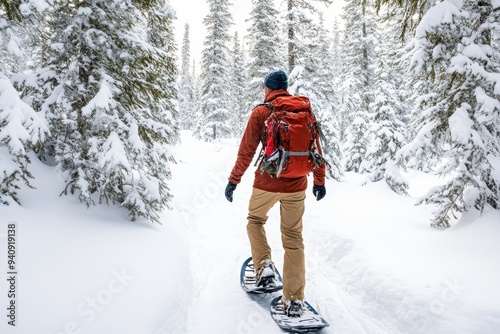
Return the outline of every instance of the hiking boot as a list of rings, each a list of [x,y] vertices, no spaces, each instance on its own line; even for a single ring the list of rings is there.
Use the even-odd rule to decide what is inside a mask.
[[[276,281],[275,271],[275,267],[272,261],[268,259],[264,261],[264,266],[263,266],[257,271],[256,278],[256,287],[261,287],[259,286],[265,287],[272,284]]]
[[[302,315],[304,311],[304,307],[303,302],[299,300],[291,301],[282,298],[283,304],[284,304],[285,312],[288,317],[290,317],[294,318],[302,316]]]

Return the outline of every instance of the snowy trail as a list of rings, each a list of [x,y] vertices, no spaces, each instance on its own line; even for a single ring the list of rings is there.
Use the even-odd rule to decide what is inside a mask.
[[[456,290],[449,286],[450,282],[462,281],[462,275],[439,267],[431,251],[422,253],[422,241],[435,250],[441,242],[436,232],[426,225],[422,229],[422,221],[428,222],[430,208],[414,206],[414,199],[395,195],[379,183],[360,186],[364,182],[362,177],[350,175],[344,183],[327,182],[327,199],[316,203],[308,188],[304,221],[304,240],[306,248],[306,265],[307,275],[306,298],[332,325],[321,333],[372,334],[412,333],[421,334],[450,332],[459,333],[481,333],[494,333],[500,326],[495,312],[486,323],[479,320],[480,309],[464,306],[467,295],[461,292],[459,282]],[[273,297],[280,293],[265,296],[248,296],[239,287],[238,276],[241,264],[250,254],[246,231],[247,208],[253,181],[253,168],[250,167],[235,191],[233,203],[227,202],[223,194],[229,173],[236,155],[238,144],[235,139],[213,144],[201,143],[185,135],[182,147],[185,152],[198,152],[183,156],[179,165],[183,165],[183,187],[189,189],[178,202],[186,214],[184,221],[189,230],[190,246],[190,268],[193,276],[186,333],[283,333],[270,319],[268,307]],[[266,230],[275,263],[281,269],[283,255],[279,227],[279,209],[277,205],[270,212]],[[465,332],[462,325],[449,319],[466,316],[468,326]],[[421,175],[414,189],[426,189]]]
[[[207,146],[202,155],[181,157],[182,163],[193,168],[201,163],[208,164],[202,175],[196,175],[185,186],[192,188],[192,207],[184,210],[191,212],[186,221],[190,229],[191,244],[190,249],[193,280],[192,292],[193,296],[189,310],[187,333],[283,333],[274,323],[270,317],[268,308],[271,300],[280,293],[260,296],[247,295],[241,289],[237,280],[242,261],[251,256],[246,231],[247,207],[253,181],[252,168],[246,173],[242,182],[235,191],[233,203],[227,202],[223,195],[228,174],[236,155],[237,146],[233,143],[222,143],[215,146]],[[388,333],[395,332],[382,323],[371,319],[357,311],[359,309],[345,291],[341,291],[333,278],[341,276],[333,270],[325,270],[325,264],[341,259],[339,248],[348,249],[350,241],[337,237],[334,244],[326,231],[306,227],[305,237],[308,273],[307,293],[309,302],[331,322],[332,327],[325,329],[322,333]],[[271,210],[266,228],[275,263],[281,269],[283,255],[279,226],[279,211],[277,206]],[[201,145],[186,136],[183,140],[184,145]],[[310,197],[306,204],[312,209],[316,203]]]

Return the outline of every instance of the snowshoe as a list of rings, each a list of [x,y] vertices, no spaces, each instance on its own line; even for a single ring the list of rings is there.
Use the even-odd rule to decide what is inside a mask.
[[[271,316],[276,323],[281,329],[294,333],[305,333],[317,331],[329,326],[329,325],[307,301],[303,303],[302,313],[298,317],[296,313],[291,316],[287,315],[292,311],[288,309],[281,296],[273,300],[270,306],[270,310]]]
[[[248,293],[254,293],[258,294],[263,293],[269,293],[278,291],[282,290],[283,286],[282,279],[280,274],[278,270],[273,265],[263,269],[263,272],[260,273],[260,277],[258,280],[253,263],[251,256],[243,263],[240,274],[240,282],[242,289]],[[270,271],[268,270],[274,271],[274,275],[268,275],[270,274],[264,271]]]

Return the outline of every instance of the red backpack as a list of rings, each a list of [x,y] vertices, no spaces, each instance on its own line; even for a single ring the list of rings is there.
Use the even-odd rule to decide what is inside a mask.
[[[321,132],[319,125],[312,112],[310,102],[308,98],[303,96],[281,96],[266,105],[271,109],[271,113],[265,121],[265,132],[264,153],[260,167],[261,173],[265,171],[273,176],[285,178],[297,178],[307,175],[315,168],[327,163],[320,154],[318,137]]]

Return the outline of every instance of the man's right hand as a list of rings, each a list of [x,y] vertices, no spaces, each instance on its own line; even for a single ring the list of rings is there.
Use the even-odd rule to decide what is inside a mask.
[[[226,187],[225,192],[225,196],[228,201],[231,202],[233,201],[233,193],[236,188],[237,185],[229,181]]]

